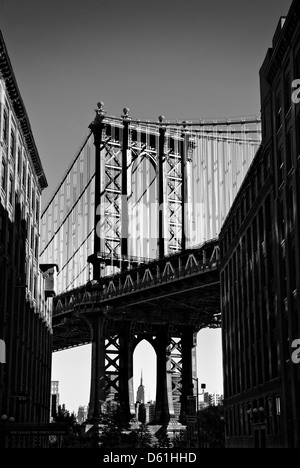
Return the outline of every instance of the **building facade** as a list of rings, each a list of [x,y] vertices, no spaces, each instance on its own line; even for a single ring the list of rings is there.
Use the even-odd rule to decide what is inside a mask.
[[[39,249],[41,198],[42,190],[48,186],[32,133],[30,124],[1,32],[0,33],[0,337],[5,344],[6,362],[0,364],[0,415],[5,415],[21,422],[49,421],[51,365],[51,314],[49,305],[44,293],[44,278],[39,266]]]
[[[207,392],[205,392],[203,396],[204,407],[207,406],[215,406],[222,405],[223,403],[223,395],[221,394],[217,394],[215,393],[211,394]]]
[[[221,291],[225,414],[227,447],[300,447],[300,367],[292,361],[293,341],[300,338],[300,250],[299,236],[300,170],[299,160],[300,148],[300,107],[292,98],[294,80],[300,78],[300,1],[294,1],[286,18],[281,18],[273,39],[273,46],[269,50],[260,72],[262,125],[262,144],[252,164],[220,233],[221,265]]]

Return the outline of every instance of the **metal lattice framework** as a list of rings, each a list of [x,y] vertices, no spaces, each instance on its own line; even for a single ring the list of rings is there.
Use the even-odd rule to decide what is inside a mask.
[[[58,274],[58,293],[53,302],[54,351],[93,341],[91,413],[99,415],[99,401],[120,400],[130,413],[134,413],[132,378],[132,358],[135,347],[143,338],[152,344],[157,356],[158,374],[156,421],[164,421],[172,417],[186,419],[188,409],[187,396],[194,395],[192,379],[195,371],[195,335],[202,327],[220,327],[219,275],[218,271],[219,249],[216,237],[260,143],[260,119],[248,119],[216,121],[167,121],[161,116],[156,123],[130,118],[128,108],[120,119],[108,116],[99,102],[95,121],[90,125],[91,133],[83,145],[52,200],[44,211],[42,223],[42,263],[62,265]],[[95,159],[91,157],[92,139],[95,146]],[[93,279],[91,282],[91,268],[87,261],[93,266]]]
[[[42,215],[40,264],[58,264],[59,270],[57,278],[58,292],[74,288],[86,283],[90,279],[91,268],[85,260],[90,256],[96,256],[103,265],[100,276],[115,273],[125,258],[128,265],[177,252],[216,237],[260,143],[260,118],[247,118],[231,120],[199,121],[167,121],[162,117],[157,121],[145,121],[129,117],[128,110],[124,108],[124,114],[121,118],[109,117],[103,109],[103,104],[99,104],[96,121],[90,126],[91,132],[84,142],[66,174]],[[92,146],[100,127],[99,148],[96,159]]]
[[[175,414],[180,411],[180,398],[182,394],[182,348],[181,337],[176,337],[172,336],[171,339],[170,349],[171,357],[171,368],[172,388],[172,392],[173,400],[175,408]]]
[[[182,228],[182,155],[180,151],[181,141],[173,139],[173,147],[170,151],[166,151],[167,155],[166,160],[167,188],[167,223],[169,228],[168,247],[168,252],[175,252],[181,250]]]
[[[106,256],[111,257],[119,257],[120,253],[121,223],[121,189],[122,167],[122,151],[120,142],[117,138],[119,137],[115,127],[112,126],[111,137],[104,140],[103,148],[104,158],[104,168],[105,174],[102,188],[105,199],[104,217],[103,215],[100,219],[100,230],[103,234],[104,242],[104,246],[103,251]]]

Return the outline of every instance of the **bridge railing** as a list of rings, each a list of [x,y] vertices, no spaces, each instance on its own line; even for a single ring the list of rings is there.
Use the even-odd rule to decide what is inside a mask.
[[[101,278],[95,283],[90,282],[81,287],[63,294],[54,298],[53,307],[53,316],[58,316],[72,310],[80,304],[97,303],[106,302],[122,296],[130,295],[139,291],[165,285],[165,284],[196,275],[202,272],[218,269],[219,260],[219,249],[217,240],[213,240],[193,249],[164,257],[162,260],[154,260],[137,268],[132,269],[125,272]]]

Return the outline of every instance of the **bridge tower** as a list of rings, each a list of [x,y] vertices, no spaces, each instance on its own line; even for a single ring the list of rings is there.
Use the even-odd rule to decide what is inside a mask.
[[[162,116],[155,122],[144,121],[130,117],[128,108],[124,108],[120,119],[106,115],[103,103],[98,102],[95,120],[89,125],[90,133],[42,216],[42,263],[61,265],[57,274],[58,294],[53,301],[53,349],[57,350],[92,342],[92,363],[89,420],[97,420],[106,405],[118,402],[126,422],[135,416],[133,384],[133,353],[139,342],[145,339],[153,346],[157,359],[157,391],[154,423],[167,425],[172,420],[185,423],[197,396],[196,373],[196,336],[201,328],[220,326],[220,285],[218,273],[218,242],[215,238],[261,140],[250,135],[259,133],[257,120],[194,122],[169,122]],[[91,139],[95,148],[91,152]]]
[[[157,358],[157,387],[154,423],[164,424],[172,420],[186,421],[187,397],[194,394],[193,380],[196,376],[196,337],[199,329],[190,325],[185,325],[183,319],[180,327],[176,327],[170,322],[163,320],[142,322],[138,320],[123,320],[107,319],[107,310],[101,308],[79,314],[88,323],[92,333],[92,365],[89,416],[92,420],[100,416],[103,403],[111,400],[118,401],[123,412],[124,420],[129,420],[135,416],[135,406],[133,384],[133,354],[137,344],[144,338],[154,347]],[[122,123],[118,129],[121,145],[111,148],[111,135],[107,134],[105,120],[106,113],[101,101],[96,111],[96,117],[90,126],[94,138],[95,154],[95,202],[94,206],[95,220],[94,251],[89,260],[93,267],[93,280],[100,281],[102,263],[118,266],[121,272],[128,270],[128,168],[132,168],[131,154],[134,146],[132,132],[129,128],[129,108],[123,108]],[[173,151],[167,148],[165,118],[159,116],[158,132],[151,134],[153,143],[152,150],[157,148],[156,175],[157,181],[156,198],[158,210],[157,228],[158,232],[157,243],[158,257],[162,260],[167,253],[165,247],[165,191],[164,165],[167,152],[174,154],[173,161],[169,163],[169,187],[175,196],[177,203],[170,212],[170,218],[177,216],[177,237],[174,230],[166,237],[175,241],[174,250],[185,249],[186,244],[184,223],[186,204],[186,178],[185,157],[188,146],[188,136],[178,133],[177,140],[172,140]],[[112,237],[104,236],[104,224],[113,213],[115,223]],[[141,132],[140,138],[144,143],[133,157],[137,158],[147,148],[147,136],[145,130]],[[105,209],[101,204],[104,191],[110,206]],[[107,248],[110,255],[108,259],[101,254]],[[180,180],[179,184],[172,175],[173,171]],[[107,175],[104,183],[102,170]],[[108,152],[110,161],[106,160]]]

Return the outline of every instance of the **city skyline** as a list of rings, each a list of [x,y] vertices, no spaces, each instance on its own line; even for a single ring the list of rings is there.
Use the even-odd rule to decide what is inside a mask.
[[[60,398],[61,402],[66,404],[66,408],[71,412],[77,412],[78,406],[88,404],[90,395],[90,377],[91,345],[87,345],[79,348],[58,352],[53,354],[53,365],[52,380],[59,380],[60,384]],[[206,392],[223,394],[221,330],[212,330],[206,329],[199,332],[197,350],[198,350],[197,365],[197,373],[199,381],[199,393],[201,392],[200,383],[206,383]],[[141,367],[146,366],[145,361],[145,356],[151,356],[150,363],[151,364],[143,374],[143,380],[146,390],[146,400],[156,400],[156,368],[154,362],[155,356],[154,351],[149,343],[143,341],[140,345],[143,349],[134,356],[134,396],[136,394],[140,379],[140,371]],[[69,389],[76,388],[76,394]]]

